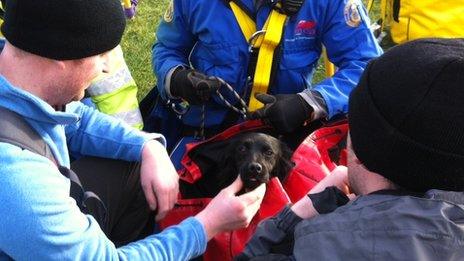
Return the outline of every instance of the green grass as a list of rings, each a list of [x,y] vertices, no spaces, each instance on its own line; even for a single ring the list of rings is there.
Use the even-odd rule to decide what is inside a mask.
[[[142,98],[156,83],[151,64],[151,49],[155,39],[155,34],[156,28],[167,7],[169,0],[139,0],[139,4],[137,7],[137,13],[135,19],[128,21],[126,31],[122,43],[126,61],[139,88],[138,98]],[[323,64],[319,63],[314,77],[313,82],[318,82],[325,78],[325,72]],[[379,16],[379,10],[378,1],[375,1],[373,12],[374,16],[371,21],[376,21]]]
[[[137,7],[137,13],[134,19],[127,22],[126,30],[122,42],[122,47],[124,51],[125,59],[138,86],[139,90],[138,95],[140,100],[154,85],[156,83],[151,64],[151,51],[155,38],[155,32],[159,22],[169,2],[168,0],[139,0],[139,3]]]

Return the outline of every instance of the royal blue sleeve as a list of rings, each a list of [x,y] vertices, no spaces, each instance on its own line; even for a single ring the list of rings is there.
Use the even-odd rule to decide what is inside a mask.
[[[65,129],[68,147],[72,155],[85,155],[124,160],[129,161],[140,161],[142,149],[146,141],[156,139],[165,145],[165,139],[161,134],[151,133],[145,133],[136,129],[117,119],[102,113],[79,102],[73,102],[67,106],[67,112],[72,112],[78,115],[80,119],[76,124],[66,125]]]
[[[360,0],[336,0],[332,1],[319,1],[321,6],[317,9],[326,11],[324,13],[320,12],[323,24],[322,42],[326,48],[329,59],[339,69],[332,77],[328,78],[316,85],[314,89],[320,93],[326,102],[329,118],[340,113],[346,113],[348,110],[348,100],[351,90],[356,86],[365,67],[370,59],[377,57],[382,54],[382,50],[371,32],[369,28],[370,21],[366,13],[364,6]]]
[[[203,225],[194,217],[186,219],[178,225],[166,229],[158,234],[154,234],[143,239],[118,248],[108,239],[94,218],[81,212],[73,199],[69,196],[70,184],[68,179],[61,175],[56,167],[51,161],[44,157],[10,144],[0,142],[0,197],[2,201],[0,205],[0,213],[4,214],[0,220],[0,260],[67,260],[189,260],[205,252],[207,241]]]
[[[157,82],[158,89],[163,98],[167,99],[165,88],[165,81],[167,76],[171,69],[179,65],[188,66],[189,64],[188,57],[196,41],[194,36],[191,32],[192,25],[188,23],[189,17],[188,12],[194,12],[187,6],[189,1],[177,1],[173,0],[167,10],[163,17],[155,35],[157,39],[152,49],[152,63],[158,83]]]

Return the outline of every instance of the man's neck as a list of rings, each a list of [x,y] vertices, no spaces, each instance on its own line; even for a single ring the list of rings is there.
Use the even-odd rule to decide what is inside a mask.
[[[41,59],[32,55],[24,54],[26,55],[15,55],[14,47],[7,44],[0,55],[0,74],[7,79],[9,83],[16,87],[28,92],[46,101],[47,101],[46,93],[48,86],[47,82],[50,76],[49,70],[51,66],[45,61],[41,61]]]

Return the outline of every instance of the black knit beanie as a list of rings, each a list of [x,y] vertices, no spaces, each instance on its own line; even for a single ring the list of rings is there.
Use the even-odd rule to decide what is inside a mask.
[[[358,85],[350,95],[349,110],[350,133],[355,154],[368,169],[383,176],[406,189],[417,192],[423,192],[430,189],[438,189],[456,191],[464,191],[464,39],[421,39],[392,48],[383,55],[369,63]]]
[[[103,53],[116,47],[120,42],[125,26],[125,17],[119,0],[7,0],[4,21],[1,30],[8,42],[18,48],[37,55],[57,60],[67,60],[84,58]]]

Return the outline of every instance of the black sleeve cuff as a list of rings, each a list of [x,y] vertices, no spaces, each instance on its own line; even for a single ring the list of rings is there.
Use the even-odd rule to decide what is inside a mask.
[[[332,212],[337,208],[346,204],[349,202],[349,198],[340,190],[336,186],[327,187],[324,191],[318,193],[312,194],[308,194],[308,196],[311,200],[314,208],[319,214],[324,214]]]

